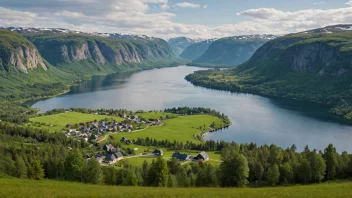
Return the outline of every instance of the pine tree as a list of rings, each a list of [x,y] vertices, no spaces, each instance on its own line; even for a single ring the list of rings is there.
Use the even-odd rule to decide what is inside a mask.
[[[39,160],[35,160],[32,166],[33,172],[33,179],[38,180],[42,180],[44,178],[45,174],[44,175],[44,170]]]
[[[169,172],[166,161],[165,161],[160,155],[150,169],[150,171],[148,171],[152,174],[148,178],[152,180],[151,184],[152,186],[163,187],[167,186],[168,174]]]
[[[88,162],[86,167],[84,168],[83,173],[84,182],[88,183],[97,184],[101,184],[103,181],[103,174],[100,163],[94,158],[91,158]]]
[[[245,156],[236,152],[224,159],[220,166],[220,173],[221,177],[220,178],[221,182],[221,186],[225,187],[238,186],[243,186],[248,183],[247,179],[249,175],[249,171],[248,162]]]
[[[268,169],[267,178],[267,182],[268,180],[269,185],[275,186],[279,181],[280,175],[279,168],[277,164],[273,164],[275,165],[271,165]]]
[[[325,159],[326,163],[326,174],[327,180],[329,180],[334,179],[337,171],[336,169],[337,169],[338,164],[336,148],[331,144],[329,144],[327,148],[324,151],[323,158]]]
[[[15,171],[16,175],[16,177],[21,178],[28,178],[28,174],[27,167],[25,163],[21,157],[20,156],[16,156],[15,167],[16,167]]]

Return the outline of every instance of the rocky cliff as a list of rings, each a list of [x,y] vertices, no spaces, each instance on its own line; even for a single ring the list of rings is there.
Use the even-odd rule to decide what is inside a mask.
[[[78,73],[84,72],[85,65],[90,70],[114,72],[122,70],[121,66],[131,65],[144,68],[146,63],[154,63],[155,67],[166,66],[168,65],[162,65],[167,62],[178,61],[165,41],[161,39],[141,38],[129,40],[123,40],[114,38],[77,34],[66,34],[62,35],[52,34],[43,34],[39,35],[25,35],[38,49],[42,55],[50,64]]]
[[[271,41],[259,48],[250,60],[245,64],[239,68],[239,71],[251,70],[252,73],[274,69],[271,67],[277,67],[288,72],[295,72],[304,73],[322,76],[341,76],[350,70],[352,65],[352,59],[350,59],[352,52],[351,47],[352,31],[347,30],[342,32],[338,26],[334,26],[336,30],[330,29],[328,33],[319,31],[320,29],[294,34],[284,36]]]
[[[266,43],[256,51],[252,57],[247,62],[233,69],[221,71],[219,70],[213,70],[197,72],[186,77],[186,79],[197,85],[218,89],[243,92],[305,100],[326,104],[335,107],[332,111],[335,114],[344,116],[347,120],[352,120],[352,25],[337,25],[289,35],[277,38]]]
[[[0,64],[2,70],[19,72],[28,73],[28,71],[33,69],[40,68],[47,70],[47,67],[43,61],[36,47],[27,40],[19,35],[15,33],[3,30],[0,30]]]

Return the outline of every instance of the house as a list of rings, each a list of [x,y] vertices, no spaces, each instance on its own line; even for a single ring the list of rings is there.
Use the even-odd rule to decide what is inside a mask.
[[[105,163],[107,163],[112,164],[124,158],[123,157],[123,156],[121,152],[110,152],[112,153],[108,153],[105,157],[105,161],[104,159]]]
[[[103,155],[99,152],[100,153],[96,153],[93,157],[100,163],[104,162],[103,161]]]
[[[106,144],[103,146],[103,150],[106,150],[108,152],[113,152],[117,150],[112,146],[114,145],[111,144]]]
[[[155,152],[151,153],[154,154],[156,156],[162,156],[163,155],[163,151],[161,149],[157,149],[153,151]]]
[[[196,160],[201,161],[199,160],[208,161],[209,159],[209,157],[207,153],[203,151],[200,153],[195,157],[194,156],[194,160]]]
[[[172,156],[172,158],[175,158],[180,161],[187,161],[191,158],[190,157],[188,154],[182,154],[178,152],[175,152]]]

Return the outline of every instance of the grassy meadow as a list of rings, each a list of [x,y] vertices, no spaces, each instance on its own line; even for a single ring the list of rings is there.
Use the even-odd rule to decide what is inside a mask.
[[[76,112],[65,112],[67,113],[62,113],[58,114],[43,116],[38,117],[30,118],[30,122],[31,121],[33,126],[39,126],[34,124],[35,123],[42,123],[45,125],[40,125],[40,127],[48,129],[51,132],[59,132],[64,128],[65,128],[67,124],[78,124],[81,122],[85,122],[97,120],[101,120],[106,118],[110,120],[110,119],[114,119],[117,121],[121,121],[125,119],[118,117],[114,116],[100,115],[91,114],[87,114]]]
[[[162,118],[162,119],[166,119],[166,116],[173,117],[178,117],[179,115],[171,113],[155,111],[151,111],[153,112],[136,113],[137,116],[147,119],[152,119],[154,120]]]
[[[180,116],[176,118],[165,120],[164,121],[165,124],[162,126],[152,126],[140,131],[128,133],[118,133],[113,135],[114,138],[119,139],[125,137],[131,140],[137,140],[137,138],[144,138],[148,137],[157,139],[158,140],[164,140],[175,141],[175,140],[184,142],[189,141],[196,142],[197,140],[193,136],[194,134],[198,134],[202,131],[199,128],[204,126],[209,127],[214,121],[215,125],[222,126],[222,120],[216,117],[208,115],[194,115],[190,116]]]
[[[292,198],[313,198],[317,197],[322,198],[343,198],[352,197],[352,182],[336,183],[327,183],[301,186],[266,188],[164,188],[142,187],[107,186],[92,185],[69,182],[44,180],[40,181],[8,178],[0,178],[0,198],[19,198],[26,197],[30,198],[35,197],[47,198],[94,197],[102,197],[147,198],[171,198],[192,197],[196,198],[209,197],[215,198],[219,197],[244,198],[258,197],[267,198],[275,198],[279,197]]]
[[[143,162],[146,161],[150,163],[157,158],[153,157],[140,156],[140,154],[146,151],[146,153],[151,153],[154,151],[155,147],[151,146],[129,145],[125,145],[122,147],[127,148],[139,148],[136,152],[136,157],[126,157],[122,159],[123,161],[129,163],[127,164],[132,164],[136,166],[142,166]],[[209,154],[210,160],[206,163],[209,163],[216,166],[219,166],[221,162],[221,154],[220,152],[212,151],[207,151],[208,156]],[[164,153],[163,157],[167,160],[171,159],[172,155],[175,151],[175,150],[168,149],[166,148],[162,148],[162,149]],[[182,153],[186,153],[192,156],[195,156],[201,152],[202,151],[190,150],[178,150],[178,152]],[[194,162],[190,162],[188,163],[192,163]]]

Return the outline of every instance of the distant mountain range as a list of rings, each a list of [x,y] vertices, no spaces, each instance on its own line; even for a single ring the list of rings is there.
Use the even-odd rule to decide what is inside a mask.
[[[176,56],[179,56],[186,48],[192,44],[203,41],[203,39],[193,39],[185,37],[175,37],[177,38],[172,38],[168,40],[168,42]]]
[[[336,25],[288,35],[272,39],[259,48],[249,60],[236,68],[223,71],[214,70],[197,72],[186,77],[189,80],[194,84],[211,88],[260,94],[274,96],[285,97],[316,102],[334,106],[331,112],[343,116],[348,120],[352,120],[352,25]]]
[[[202,55],[216,39],[208,39],[202,41],[196,42],[190,45],[185,49],[183,51],[180,55],[180,57],[187,60],[192,61],[195,59],[196,59]]]
[[[210,67],[231,67],[236,66],[248,60],[255,52],[261,46],[268,41],[276,38],[278,36],[270,35],[245,35],[241,36],[237,36],[224,38],[216,40],[210,44],[206,50],[200,55],[196,58],[192,59],[190,65]]]

